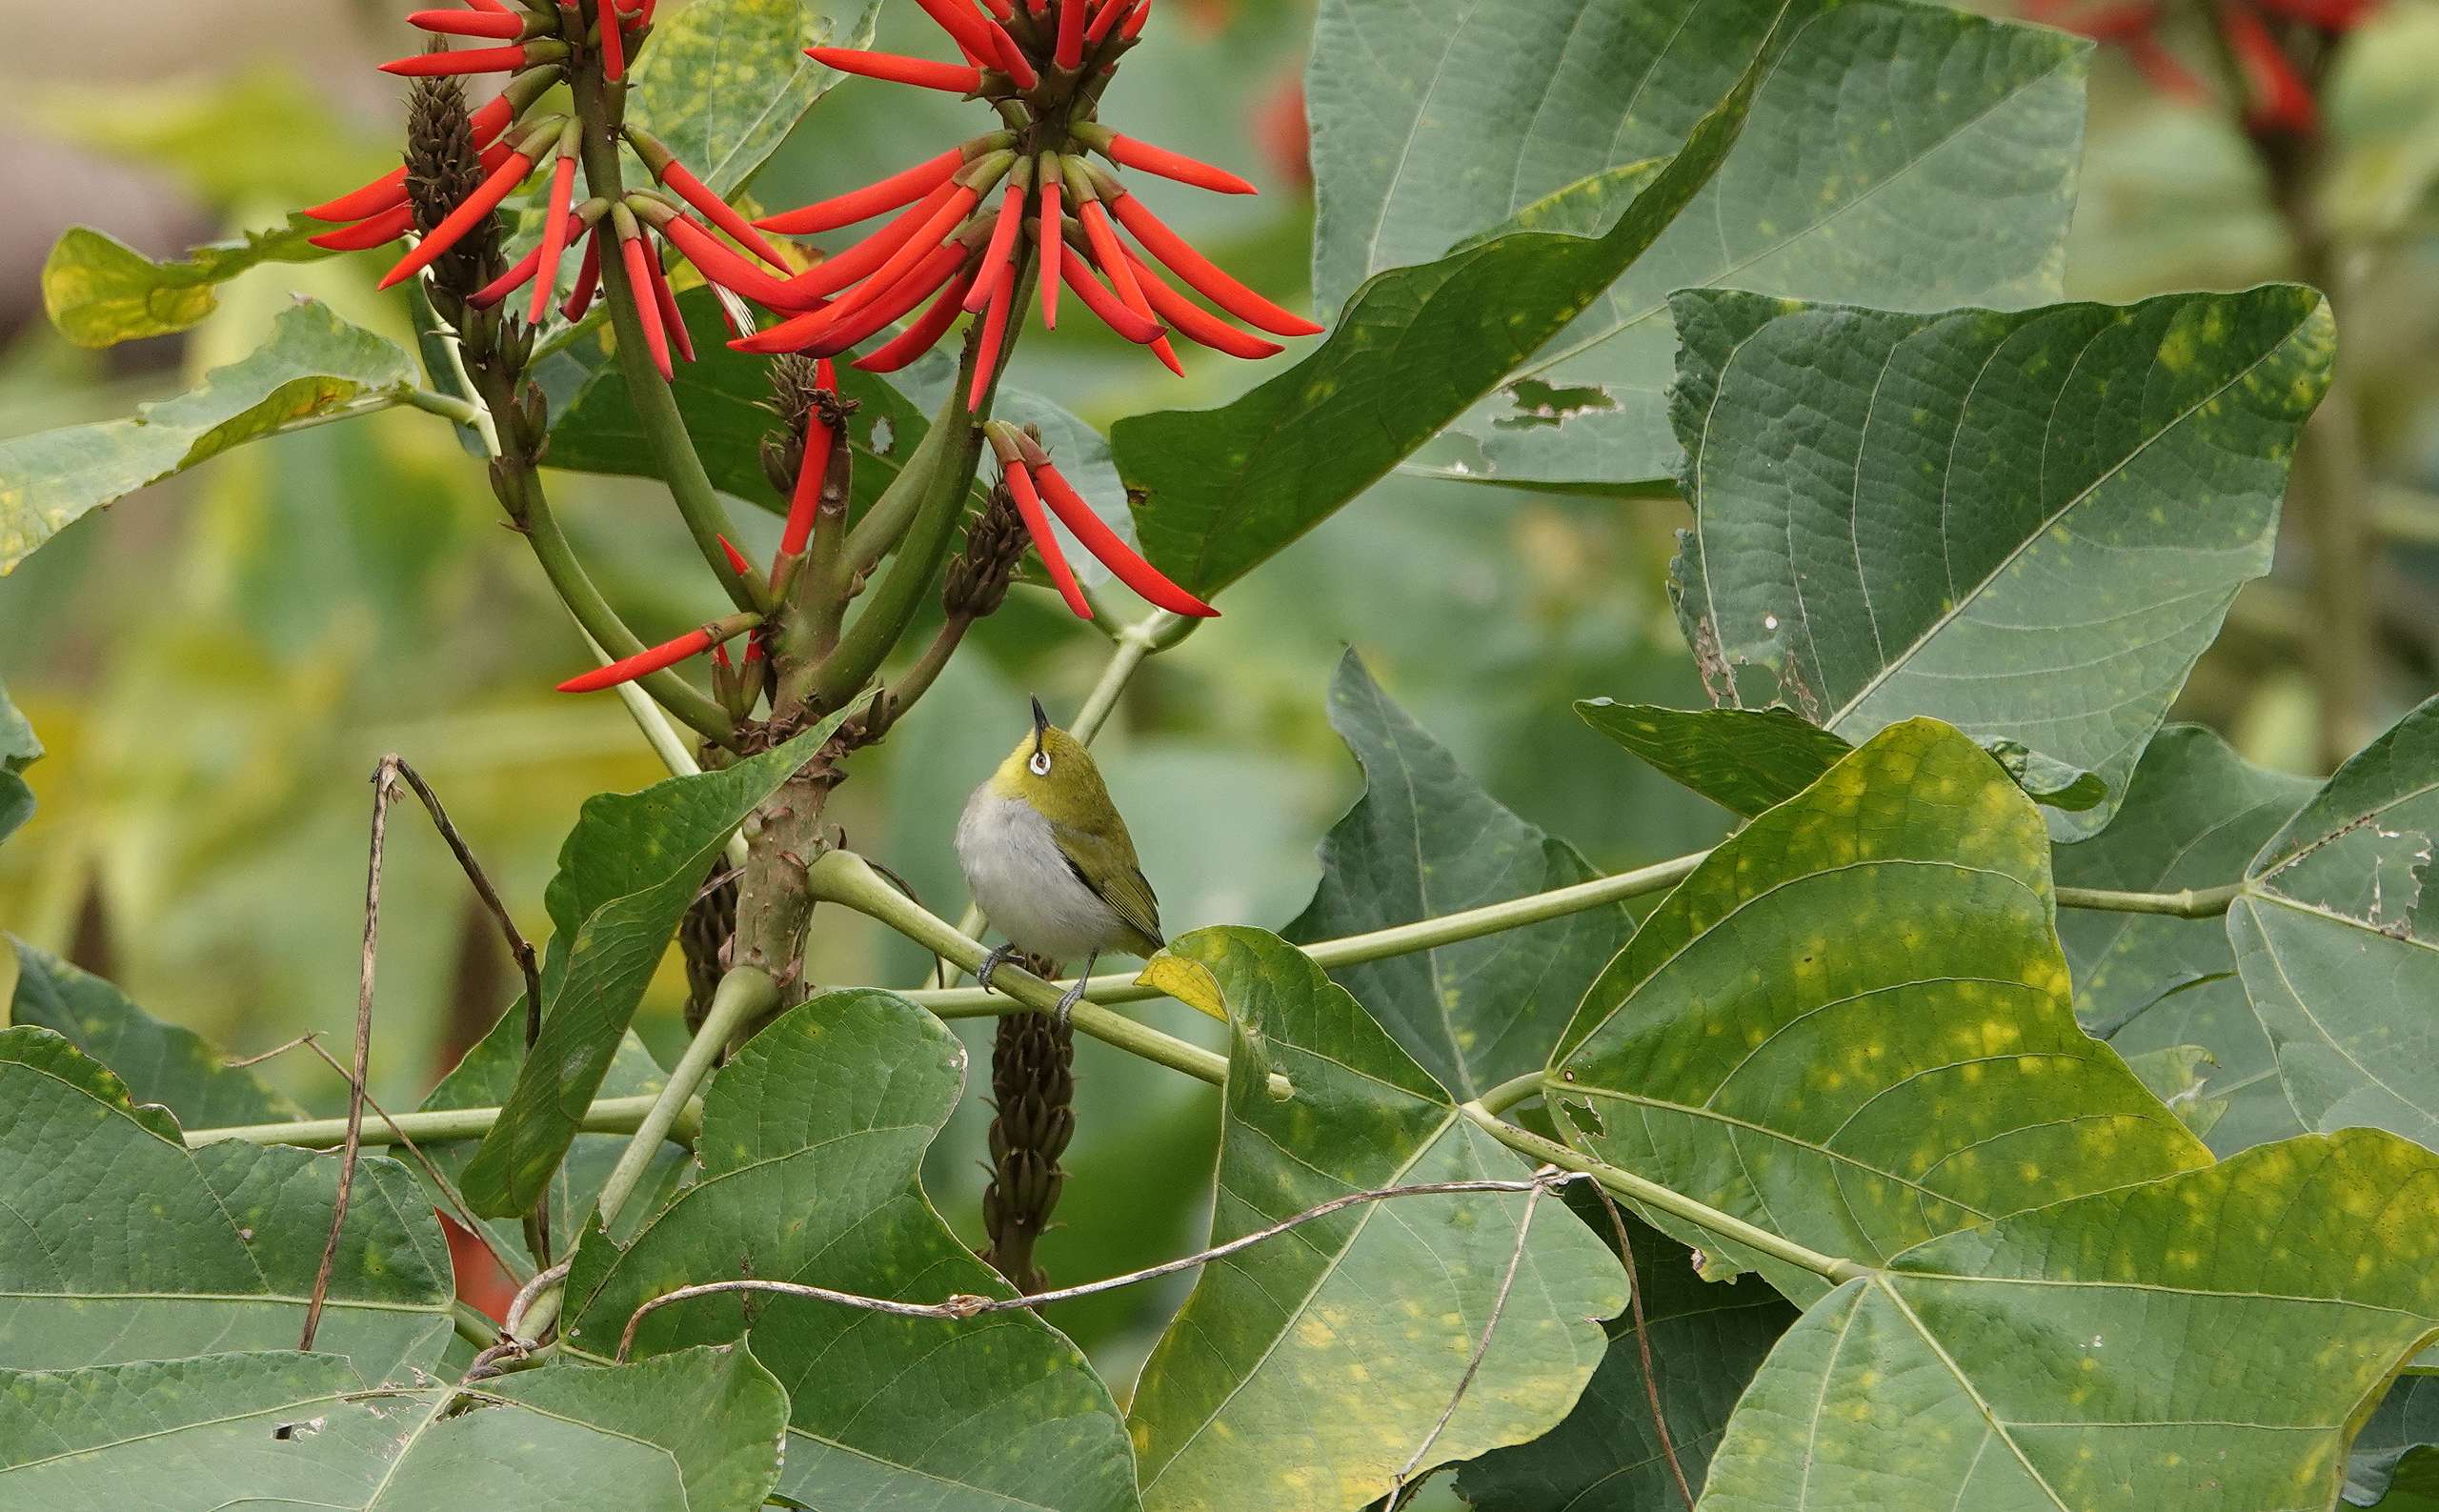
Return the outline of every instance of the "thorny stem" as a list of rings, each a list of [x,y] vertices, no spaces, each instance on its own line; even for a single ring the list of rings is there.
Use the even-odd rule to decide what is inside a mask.
[[[630,287],[622,258],[605,254],[598,259],[603,292],[608,298],[618,362],[637,422],[653,451],[678,510],[701,554],[738,610],[767,613],[771,607],[767,588],[750,567],[743,575],[730,564],[718,542],[726,524],[724,509],[695,448],[672,391],[654,365],[637,312],[635,299],[652,295]],[[616,202],[622,193],[619,144],[623,119],[624,89],[606,85],[590,70],[575,70],[570,80],[575,111],[582,124],[580,157],[589,192]]]
[[[890,886],[862,858],[851,852],[833,850],[808,869],[813,897],[863,913],[969,971],[979,965],[985,948]],[[1182,1041],[1088,1002],[1078,1003],[1071,1019],[1078,1030],[1132,1054],[1220,1086],[1225,1083],[1227,1058]],[[1059,989],[1009,963],[994,974],[994,990],[1027,1009],[1053,1011],[1059,1000]],[[1271,1077],[1273,1096],[1292,1097],[1292,1087],[1284,1077]]]

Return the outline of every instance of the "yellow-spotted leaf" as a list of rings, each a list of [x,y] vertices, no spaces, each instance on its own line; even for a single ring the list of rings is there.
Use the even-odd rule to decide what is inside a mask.
[[[1602,1320],[1623,1307],[1625,1275],[1604,1246],[1553,1197],[1534,1203],[1515,1282],[1478,1373],[1437,1440],[1430,1438],[1483,1333],[1529,1212],[1522,1193],[1423,1195],[1355,1205],[1207,1266],[1147,1361],[1129,1415],[1145,1506],[1156,1512],[1335,1512],[1378,1499],[1429,1440],[1418,1471],[1541,1436],[1563,1419],[1603,1354]],[[1172,954],[1207,968],[1225,995],[1233,1037],[1210,1240],[1221,1243],[1351,1192],[1400,1184],[1526,1177],[1526,1166],[1461,1116],[1452,1099],[1356,1001],[1294,947],[1263,930],[1200,930],[1171,943]],[[1266,1075],[1287,1075],[1295,1097],[1275,1099]]]
[[[1545,1087],[1571,1139],[1592,1154],[1824,1254],[1875,1263],[1932,1237],[2080,1194],[2207,1163],[2208,1152],[2109,1049],[2078,1027],[2055,927],[2048,840],[2038,810],[1989,754],[1952,727],[1926,718],[1891,726],[1723,844],[1662,903],[1591,989],[1551,1063]],[[1819,1276],[1753,1254],[1657,1212],[1659,1226],[1809,1301],[1826,1289]]]
[[[2256,1146],[2212,1167],[2064,1201],[1919,1245],[1816,1303],[1780,1342],[1743,1399],[1711,1464],[1703,1512],[1792,1512],[1837,1507],[1905,1512],[2325,1512],[2338,1496],[2352,1435],[2398,1367],[2439,1330],[2439,1157],[2384,1132],[2352,1131]]]

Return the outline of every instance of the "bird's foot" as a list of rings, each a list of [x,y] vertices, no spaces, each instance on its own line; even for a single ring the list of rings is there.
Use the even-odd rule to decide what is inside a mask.
[[[1017,947],[1011,942],[990,950],[976,970],[976,984],[986,992],[995,991],[991,983],[992,975],[1003,964],[1018,953]]]
[[[1055,1006],[1054,1018],[1058,1029],[1063,1032],[1069,1029],[1073,1011],[1077,1003],[1082,999],[1087,985],[1086,979],[1079,978],[1065,992]]]

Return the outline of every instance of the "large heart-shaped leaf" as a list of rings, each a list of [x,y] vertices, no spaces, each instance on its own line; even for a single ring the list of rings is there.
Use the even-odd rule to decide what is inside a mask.
[[[164,1105],[186,1126],[203,1128],[270,1122],[304,1117],[302,1110],[244,1068],[230,1066],[226,1053],[191,1031],[152,1018],[109,982],[11,937],[0,936],[0,947],[13,946],[19,972],[8,1022],[49,1028],[117,1076],[136,1101]]]
[[[310,236],[330,227],[292,214],[285,226],[195,247],[181,260],[153,260],[105,232],[85,226],[71,226],[51,248],[40,274],[45,308],[54,326],[71,342],[86,348],[106,348],[125,341],[172,333],[195,327],[217,307],[216,286],[265,262],[310,263],[334,254],[310,243]]]
[[[1482,791],[1448,753],[1392,703],[1351,649],[1341,660],[1329,694],[1329,718],[1363,767],[1367,792],[1321,842],[1322,876],[1313,900],[1284,934],[1299,942],[1345,937],[1582,882],[1598,875],[1571,846],[1518,817]],[[1539,924],[1338,971],[1333,975],[1444,1088],[1466,1099],[1542,1065],[1585,988],[1634,926],[1623,904],[1612,904]]]
[[[2080,1198],[1924,1243],[1815,1304],[1779,1344],[1741,1403],[1715,1458],[1702,1506],[1719,1512],[1866,1506],[1880,1512],[2170,1508],[2319,1512],[2336,1498],[2351,1433],[2395,1369],[2439,1329],[2439,1158],[2382,1132],[2359,1131],[2258,1146],[2211,1167]]]
[[[2211,1055],[2196,1091],[2205,1099],[2226,1099],[2226,1110],[2204,1138],[2219,1155],[2303,1132],[2278,1080],[2270,1044],[2247,1001],[2224,920],[2070,909],[2060,916],[2060,935],[2074,973],[2076,1015],[2086,1027],[2129,1057],[2197,1045]],[[2115,819],[2099,837],[2056,850],[2054,862],[2060,885],[2150,892],[2223,886],[2240,878],[2249,859],[2313,790],[2311,781],[2267,771],[2243,760],[2214,733],[2193,726],[2169,726],[2152,740],[2136,768]]]
[[[1600,698],[1578,701],[1575,709],[1587,723],[1676,781],[1746,818],[1799,794],[1852,748],[1848,741],[1785,708],[1682,710]]]
[[[835,715],[772,751],[722,770],[669,779],[633,795],[601,795],[587,801],[560,854],[558,869],[544,897],[554,928],[542,968],[544,1013],[539,1038],[523,1064],[497,1119],[464,1170],[461,1185],[468,1203],[478,1215],[504,1217],[526,1212],[557,1169],[622,1042],[643,992],[706,874],[706,867],[738,827],[828,736],[840,718]],[[508,1017],[522,1019],[522,998]]]
[[[1792,298],[1922,312],[1970,304],[2014,309],[2059,297],[2081,150],[2087,42],[1940,7],[1863,2],[1830,9],[1797,34],[1761,90],[1734,151],[1675,226],[1585,313],[1455,428],[1480,448],[1459,475],[1510,484],[1616,486],[1673,479],[1683,458],[1666,410],[1675,344],[1666,301],[1679,289],[1724,286]],[[1633,139],[1645,118],[1682,119],[1685,106],[1662,92],[1565,87],[1534,129],[1538,158],[1569,157],[1539,149],[1584,115],[1595,129],[1574,139],[1596,149],[1611,139],[1606,118],[1624,117],[1617,133]],[[1646,8],[1543,7],[1598,27]],[[1620,141],[1613,162],[1646,150]],[[1683,0],[1641,24],[1662,24]]]
[[[2076,1026],[2056,931],[2046,837],[2038,812],[1991,756],[1949,725],[1914,719],[1881,732],[1797,797],[1766,812],[1719,848],[1656,909],[1587,995],[1550,1068],[1547,1092],[1573,1139],[1596,1156],[1825,1254],[1874,1263],[1931,1237],[2063,1198],[2207,1163],[2208,1153],[2107,1048]],[[1653,1221],[1686,1241],[1760,1270],[1786,1295],[1808,1301],[1826,1289],[1822,1279],[1656,1213]]]
[[[194,393],[141,406],[136,417],[65,428],[0,440],[0,574],[5,574],[73,520],[145,486],[292,424],[354,408],[378,408],[414,387],[413,359],[393,342],[340,321],[323,305],[306,301],[282,312],[268,342],[239,362],[212,371]]]
[[[0,1368],[45,1370],[219,1351],[295,1347],[335,1200],[337,1159],[299,1149],[225,1141],[189,1152],[167,1110],[134,1104],[120,1079],[50,1030],[25,1025],[0,1031],[0,1213],[8,1214],[10,1240],[0,1245]],[[320,1347],[348,1356],[364,1381],[379,1381],[432,1365],[451,1334],[451,1260],[437,1222],[413,1177],[395,1161],[367,1155],[360,1163],[317,1337]]]
[[[1969,310],[1926,316],[1794,305],[1751,294],[1689,291],[1671,302],[1683,341],[1673,410],[1697,521],[1676,567],[1681,618],[1703,666],[1720,670],[1739,702],[1788,701],[1852,740],[1913,715],[1929,715],[2099,775],[2115,796],[2240,586],[2266,571],[2293,440],[2328,384],[2334,333],[2326,303],[2308,289],[2273,285],[2238,294],[2173,294],[2129,306],[2068,305],[2010,314]],[[2052,819],[2062,839],[2098,832],[2114,802]]]
[[[2248,888],[2226,920],[2246,991],[2274,1051],[2280,1079],[2297,1116],[2311,1129],[2379,1126],[2439,1148],[2439,1025],[2429,1007],[2439,997],[2439,909],[2422,892],[2439,821],[2439,698],[2421,705],[2347,763],[2264,845],[2248,869]]]
[[[1122,420],[1112,433],[1120,473],[1142,495],[1135,514],[1146,554],[1172,577],[1205,596],[1236,579],[1347,503],[1506,378],[1588,306],[1673,220],[1721,161],[1742,123],[1751,90],[1794,19],[1810,14],[1820,0],[1781,0],[1736,17],[1703,11],[1683,55],[1715,61],[1686,65],[1694,104],[1664,165],[1635,177],[1630,191],[1598,196],[1604,212],[1592,235],[1524,230],[1480,242],[1432,263],[1378,273],[1354,293],[1323,345],[1289,371],[1218,411],[1159,413]]]
[[[214,1512],[237,1506],[306,1506],[369,1512],[460,1512],[469,1507],[620,1507],[756,1512],[775,1482],[785,1397],[744,1349],[700,1349],[611,1370],[553,1368],[497,1377],[467,1388],[433,1384],[369,1393],[346,1358],[314,1352],[228,1354],[50,1373],[0,1372],[0,1504],[30,1508],[126,1506],[133,1497],[150,1512]]]
[[[2380,1507],[2383,1512],[2427,1512],[2439,1499],[2439,1377],[2408,1373],[2397,1380],[2355,1437],[2348,1457],[2343,1496],[2345,1504]]]
[[[678,1285],[747,1275],[931,1303],[955,1294],[1009,1295],[1005,1282],[956,1240],[923,1194],[917,1175],[924,1152],[956,1104],[963,1078],[963,1049],[937,1019],[886,992],[827,994],[795,1009],[754,1038],[717,1075],[705,1100],[700,1179],[623,1247],[595,1231],[581,1241],[569,1280],[569,1345],[587,1354],[613,1355],[632,1314],[645,1301]],[[897,1318],[812,1300],[729,1293],[665,1307],[644,1319],[635,1344],[643,1354],[745,1336],[793,1399],[782,1493],[810,1506],[1119,1512],[1138,1506],[1127,1440],[1107,1390],[1066,1339],[1028,1312],[1008,1312],[959,1321]]]
[[[1760,1280],[1748,1277],[1725,1285],[1703,1280],[1685,1248],[1628,1215],[1621,1214],[1632,1243],[1645,1335],[1639,1349],[1631,1315],[1609,1321],[1610,1347],[1574,1408],[1556,1429],[1530,1442],[1492,1452],[1458,1469],[1457,1491],[1477,1512],[1653,1512],[1683,1502],[1668,1458],[1672,1451],[1689,1484],[1697,1489],[1732,1409],[1773,1344],[1796,1319],[1796,1311]],[[1610,1233],[1609,1219],[1579,1185],[1568,1200],[1598,1235]],[[1652,1397],[1656,1389],[1669,1434],[1665,1446],[1654,1425]]]
[[[812,46],[860,48],[870,43],[879,0],[695,0],[656,24],[649,47],[638,61],[629,105],[630,118],[655,135],[716,193],[730,195],[747,182],[823,93],[844,76],[804,55]]]
[[[1624,1275],[1605,1247],[1553,1201],[1536,1218],[1522,1195],[1470,1194],[1407,1198],[1354,1206],[1206,1267],[1147,1361],[1129,1414],[1147,1507],[1162,1512],[1210,1508],[1338,1509],[1381,1497],[1450,1404],[1491,1316],[1492,1301],[1517,1252],[1520,1225],[1531,1221],[1513,1287],[1478,1373],[1417,1470],[1534,1438],[1559,1422],[1602,1355],[1599,1322],[1623,1307]],[[1220,1243],[1353,1191],[1401,1184],[1523,1176],[1520,1161],[1460,1114],[1451,1098],[1354,1000],[1292,946],[1262,930],[1199,930],[1170,944],[1171,955],[1209,972],[1226,1001],[1233,1035],[1211,1240]],[[1266,1079],[1275,1071],[1291,1079],[1293,1099],[1274,1099]]]

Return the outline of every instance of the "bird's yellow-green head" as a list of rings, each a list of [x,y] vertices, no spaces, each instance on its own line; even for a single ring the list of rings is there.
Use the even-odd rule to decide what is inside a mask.
[[[1033,725],[993,775],[990,785],[996,794],[1026,802],[1055,823],[1098,835],[1113,828],[1123,835],[1123,823],[1086,748],[1064,731],[1052,726],[1038,697],[1032,702]]]

